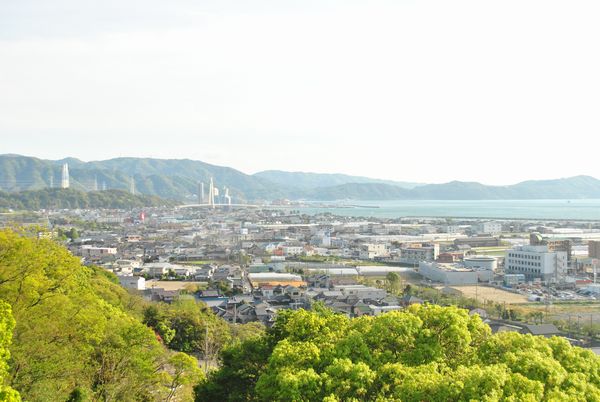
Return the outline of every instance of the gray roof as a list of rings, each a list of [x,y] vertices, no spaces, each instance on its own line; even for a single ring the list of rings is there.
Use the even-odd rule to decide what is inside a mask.
[[[525,324],[524,327],[527,331],[533,335],[555,335],[560,334],[560,332],[557,327],[553,324],[549,324],[531,325]]]

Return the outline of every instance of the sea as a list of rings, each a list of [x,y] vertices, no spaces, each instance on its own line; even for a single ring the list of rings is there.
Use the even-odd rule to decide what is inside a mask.
[[[384,201],[352,201],[314,202],[306,203],[304,208],[298,208],[301,212],[309,214],[329,213],[342,216],[385,218],[418,217],[492,218],[503,219],[571,220],[592,221],[600,220],[600,199],[576,199],[570,200],[562,199],[542,200],[406,200]]]

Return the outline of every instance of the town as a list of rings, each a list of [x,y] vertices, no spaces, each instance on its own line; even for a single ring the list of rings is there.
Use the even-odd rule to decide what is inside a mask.
[[[206,304],[218,316],[230,323],[260,322],[266,326],[272,325],[279,309],[311,309],[316,303],[348,316],[377,315],[416,303],[456,304],[482,316],[494,331],[513,331],[547,336],[560,335],[579,345],[595,346],[600,320],[596,300],[600,295],[600,284],[596,284],[596,271],[600,258],[600,222],[577,221],[495,220],[448,218],[413,218],[379,219],[336,216],[328,213],[312,215],[302,212],[302,207],[276,205],[259,207],[210,206],[149,208],[130,210],[68,210],[44,211],[28,216],[30,222],[48,226],[52,229],[39,235],[56,237],[87,265],[96,265],[116,274],[122,286],[151,300],[169,303],[180,298],[193,298]]]

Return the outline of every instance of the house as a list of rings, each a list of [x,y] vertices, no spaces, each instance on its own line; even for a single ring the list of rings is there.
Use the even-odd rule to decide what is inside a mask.
[[[127,289],[138,290],[145,290],[145,278],[138,276],[133,276],[123,275],[118,277],[120,285]]]
[[[415,304],[422,304],[424,303],[423,299],[419,298],[418,297],[406,294],[401,299],[401,305],[404,306],[409,306]]]
[[[524,334],[529,334],[539,336],[549,337],[556,336],[560,336],[561,334],[560,330],[553,324],[540,324],[536,325],[528,324],[523,324],[522,330],[520,332]]]

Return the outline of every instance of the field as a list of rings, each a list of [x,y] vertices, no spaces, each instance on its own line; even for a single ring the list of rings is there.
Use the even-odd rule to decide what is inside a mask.
[[[587,322],[591,319],[595,323],[600,323],[600,303],[596,301],[597,302],[556,302],[546,305],[541,303],[529,304],[524,307],[531,311],[541,311],[556,319],[567,320],[572,319],[574,320],[581,319]]]
[[[478,247],[472,248],[472,252],[476,254],[477,255],[482,255],[496,257],[505,257],[506,253],[506,252],[509,248],[509,246],[500,246],[498,247]]]
[[[515,304],[520,304],[527,303],[528,301],[526,296],[495,288],[486,286],[477,286],[465,285],[463,286],[449,286],[460,291],[461,291],[465,297],[473,298],[483,302],[490,300],[498,303]],[[443,287],[437,287],[437,289],[441,289]]]

